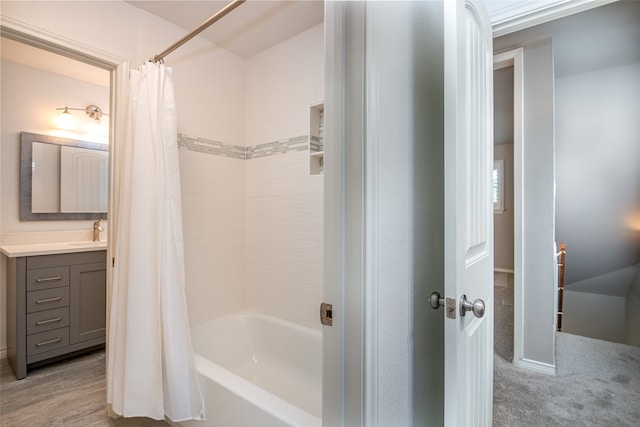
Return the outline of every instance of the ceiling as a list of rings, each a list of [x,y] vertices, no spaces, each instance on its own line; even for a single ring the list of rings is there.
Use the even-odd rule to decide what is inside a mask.
[[[235,53],[244,58],[248,58],[324,21],[324,0],[249,0],[202,32],[200,36],[213,43]],[[176,25],[188,31],[195,29],[208,18],[228,4],[231,0],[191,1],[164,1],[143,0],[126,2]],[[484,3],[492,22],[523,14],[559,3],[566,3],[566,0],[485,0]]]
[[[324,0],[248,0],[199,35],[213,43],[235,53],[244,58],[248,58],[305,30],[324,21]],[[534,18],[536,24],[569,14],[573,11],[583,10],[615,0],[600,0],[596,2],[586,3],[582,0],[483,0],[494,29],[502,30],[501,26],[508,26],[514,20],[518,21],[528,17]],[[186,33],[196,28],[208,18],[228,4],[231,0],[185,1],[164,1],[143,0],[125,2],[159,17],[184,29]],[[528,26],[519,22],[517,30]]]
[[[324,18],[324,0],[248,0],[219,21],[202,32],[200,36],[244,58],[248,58],[297,34],[323,22]],[[67,58],[3,39],[1,52],[4,59],[49,70],[85,81],[108,86],[108,73],[92,78],[90,70],[97,69]],[[125,1],[133,6],[159,17],[184,29],[186,34],[228,4],[231,0],[183,1],[163,1],[146,0],[142,1]],[[511,17],[519,16],[550,7],[572,3],[580,3],[580,0],[483,0],[492,23],[503,22]],[[20,53],[20,48],[28,49],[28,54]],[[38,52],[45,57],[39,57]]]
[[[300,1],[282,0],[249,0],[202,32],[201,37],[244,58],[248,58],[324,21],[324,2],[320,0],[304,0]],[[127,1],[125,2],[144,10],[184,29],[188,32],[196,28],[211,16],[231,2],[214,0],[212,1]]]

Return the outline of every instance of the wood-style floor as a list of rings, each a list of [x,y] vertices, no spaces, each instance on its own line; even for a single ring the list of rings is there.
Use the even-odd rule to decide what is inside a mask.
[[[122,419],[113,419],[106,414],[105,357],[104,350],[92,353],[36,369],[30,371],[25,379],[17,381],[6,359],[0,360],[0,426],[5,427],[67,427],[76,426],[80,427],[97,426],[162,427],[169,427],[167,423],[144,418]]]

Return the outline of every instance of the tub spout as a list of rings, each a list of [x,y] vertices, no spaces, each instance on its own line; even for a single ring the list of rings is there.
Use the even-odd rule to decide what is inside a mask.
[[[93,227],[93,241],[96,242],[100,241],[100,232],[104,230],[103,229],[100,225],[101,220],[98,220],[94,222]]]

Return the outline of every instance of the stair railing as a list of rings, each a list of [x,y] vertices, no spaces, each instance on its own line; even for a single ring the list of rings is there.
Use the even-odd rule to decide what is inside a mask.
[[[560,243],[560,251],[556,254],[557,258],[559,255],[558,270],[558,300],[557,323],[557,331],[561,331],[562,327],[563,304],[564,284],[565,263],[566,253],[566,243]]]

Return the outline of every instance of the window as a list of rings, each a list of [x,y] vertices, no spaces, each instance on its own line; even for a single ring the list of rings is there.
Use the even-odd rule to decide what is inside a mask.
[[[494,163],[492,179],[492,195],[493,199],[494,213],[502,214],[504,210],[504,160],[494,160]]]

